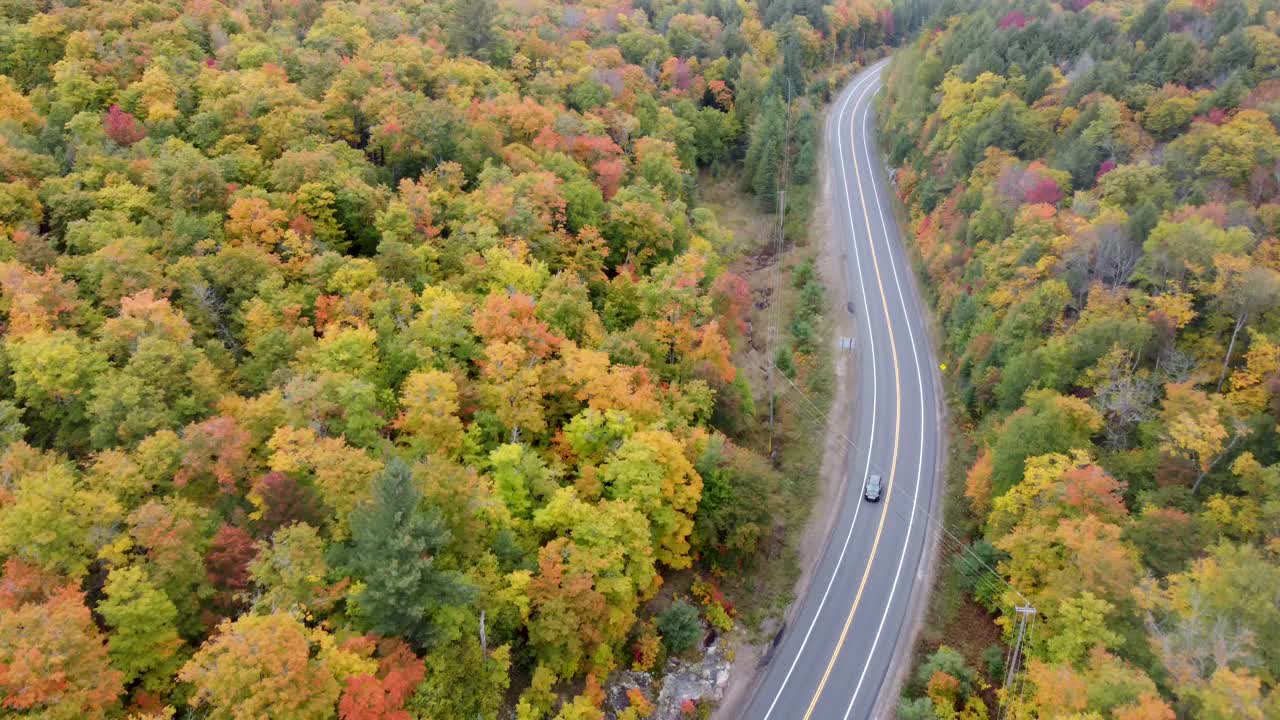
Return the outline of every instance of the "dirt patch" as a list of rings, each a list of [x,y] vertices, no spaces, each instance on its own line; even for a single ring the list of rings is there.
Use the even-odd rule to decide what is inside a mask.
[[[985,664],[983,653],[989,646],[1001,644],[1001,633],[992,616],[981,606],[967,598],[957,609],[952,623],[945,633],[947,643],[963,654],[975,667],[982,668]]]

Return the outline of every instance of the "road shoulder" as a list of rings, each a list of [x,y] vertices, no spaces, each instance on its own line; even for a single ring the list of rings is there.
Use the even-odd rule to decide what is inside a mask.
[[[849,450],[847,438],[855,402],[856,370],[853,354],[840,348],[840,338],[856,336],[855,319],[846,309],[850,292],[843,269],[845,262],[839,240],[831,231],[833,177],[828,162],[827,134],[823,132],[817,149],[821,192],[813,206],[807,236],[818,243],[818,271],[827,290],[827,310],[831,331],[832,363],[834,382],[824,435],[821,469],[805,528],[797,545],[797,558],[800,574],[794,586],[793,600],[767,643],[750,643],[740,634],[735,649],[735,661],[722,700],[712,715],[712,720],[738,720],[746,710],[767,668],[768,655],[783,631],[791,625],[805,595],[831,534],[847,489]],[[824,129],[830,113],[838,109],[833,102],[824,111]]]

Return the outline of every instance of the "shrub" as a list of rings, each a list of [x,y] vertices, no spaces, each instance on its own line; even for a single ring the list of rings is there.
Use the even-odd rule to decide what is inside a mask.
[[[722,592],[711,582],[699,579],[692,582],[691,591],[703,606],[703,610],[708,622],[722,634],[731,631],[733,627],[733,606],[725,598]]]
[[[999,645],[991,645],[983,650],[982,655],[987,667],[988,677],[995,682],[999,683],[1003,677],[1005,672],[1005,649]]]
[[[645,622],[638,626],[638,634],[632,646],[632,669],[638,671],[649,671],[656,665],[661,648],[661,639],[652,624]]]
[[[794,379],[797,371],[790,349],[785,347],[780,347],[775,356],[775,365],[780,372],[787,377]]]
[[[694,648],[702,636],[703,628],[696,608],[682,599],[678,599],[658,617],[657,625],[668,652],[673,655],[681,654]]]

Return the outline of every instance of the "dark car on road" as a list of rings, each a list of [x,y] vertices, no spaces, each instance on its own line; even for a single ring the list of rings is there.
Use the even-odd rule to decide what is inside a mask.
[[[876,502],[880,500],[883,488],[881,476],[876,474],[869,476],[864,489],[864,498],[869,501]]]

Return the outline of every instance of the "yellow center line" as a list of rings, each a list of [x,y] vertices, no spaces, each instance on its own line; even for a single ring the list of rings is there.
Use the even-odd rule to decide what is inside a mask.
[[[857,145],[854,127],[856,123],[857,109],[856,105],[850,129],[856,176],[862,212],[867,230],[873,265],[888,331],[894,370],[895,396],[895,419],[893,448],[888,485],[884,500],[884,506],[868,560],[852,604],[835,647],[830,656],[829,661],[804,715],[804,720],[809,720],[834,667],[865,589],[882,534],[893,489],[898,457],[901,416],[901,389],[899,365],[894,332],[877,257],[869,215],[866,204],[859,164],[856,154]]]

